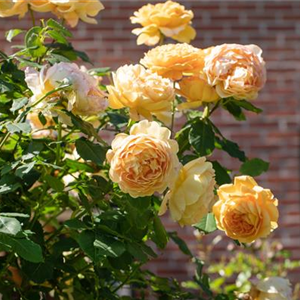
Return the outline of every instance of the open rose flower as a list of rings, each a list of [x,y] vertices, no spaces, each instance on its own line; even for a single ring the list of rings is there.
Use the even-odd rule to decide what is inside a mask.
[[[180,109],[196,108],[200,106],[205,102],[217,102],[220,98],[215,89],[215,88],[209,85],[206,80],[199,78],[199,76],[195,76],[193,77],[186,77],[182,79],[179,83],[179,88],[177,91],[180,95],[186,98],[187,102],[180,105],[177,107]]]
[[[132,31],[134,34],[138,35],[137,43],[138,45],[145,44],[149,46],[157,45],[165,36],[178,41],[188,43],[196,37],[196,32],[190,24],[194,16],[192,11],[186,10],[184,6],[172,1],[166,1],[166,2],[153,5],[151,4],[147,4],[134,13],[134,16],[130,18],[133,24],[141,24],[144,28],[137,28]]]
[[[250,294],[252,296],[251,300],[292,300],[292,291],[291,284],[288,279],[283,278],[279,277],[270,277],[262,280],[252,287]]]
[[[206,162],[205,157],[201,157],[188,163],[181,168],[178,176],[170,190],[165,197],[161,206],[159,214],[161,215],[165,213],[168,207],[174,221],[177,221],[181,226],[186,225],[192,225],[198,223],[211,209],[215,201],[214,189],[215,183],[215,178],[214,180],[215,173],[210,162]]]
[[[166,78],[169,78],[173,80],[179,80],[185,75],[189,75],[198,74],[202,69],[204,65],[204,56],[203,51],[185,43],[183,44],[171,44],[155,47],[157,48],[152,49],[146,53],[143,59],[141,59],[140,63],[152,71]]]
[[[26,14],[28,10],[28,6],[27,1],[23,0],[1,0],[0,3],[0,17],[8,17],[12,16],[17,15],[20,17],[22,17]]]
[[[109,106],[114,109],[119,109],[127,106],[130,110],[131,118],[134,120],[139,120],[141,116],[149,120],[153,119],[151,115],[155,115],[160,120],[169,123],[171,116],[172,101],[175,99],[175,92],[171,81],[147,70],[142,65],[126,65],[119,68],[113,75],[114,86],[108,86],[107,88],[109,92]]]
[[[111,180],[119,185],[120,189],[125,193],[129,193],[133,198],[153,195],[156,192],[163,193],[168,186],[173,182],[177,174],[180,165],[177,157],[178,145],[175,140],[170,139],[171,133],[167,128],[162,127],[156,122],[151,122],[145,120],[133,125],[130,131],[130,135],[122,133],[116,136],[112,143],[112,149],[107,152],[107,159],[111,166],[109,173]]]
[[[87,23],[93,24],[97,24],[97,20],[94,18],[100,11],[104,9],[103,4],[98,0],[92,0],[94,1],[88,0],[49,0],[54,6],[53,14],[54,13],[60,18],[64,18],[71,27],[75,27],[78,23],[79,19]]]
[[[269,189],[265,189],[259,186],[251,176],[240,176],[234,178],[234,184],[223,184],[218,190],[219,201],[213,206],[213,212],[216,218],[218,229],[225,231],[226,235],[233,239],[240,241],[242,243],[250,243],[256,240],[256,239],[268,236],[277,226],[278,216],[277,201]]]
[[[54,65],[49,68],[45,67],[39,72],[32,68],[27,68],[25,72],[27,85],[33,93],[32,102],[34,102],[40,99],[50,92],[59,87],[63,83],[72,85],[65,92],[63,91],[51,95],[40,105],[43,106],[46,101],[57,100],[61,95],[68,100],[67,105],[67,109],[75,114],[85,116],[96,115],[103,111],[107,106],[106,94],[99,89],[97,79],[87,73],[85,69],[80,69],[75,63],[66,63],[62,62]]]
[[[221,98],[233,97],[238,100],[246,99],[251,100],[257,97],[258,93],[263,87],[266,81],[266,76],[265,63],[262,57],[262,51],[258,46],[254,45],[224,44],[210,49],[205,57],[205,65],[203,70],[209,84],[216,87],[216,90]]]

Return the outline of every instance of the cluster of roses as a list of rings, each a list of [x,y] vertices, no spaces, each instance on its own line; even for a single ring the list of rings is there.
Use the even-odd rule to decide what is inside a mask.
[[[237,101],[244,99],[250,100],[255,98],[266,81],[265,63],[261,55],[262,51],[258,46],[248,45],[226,44],[206,49],[199,49],[185,43],[158,46],[146,53],[140,64],[122,66],[113,75],[113,84],[107,87],[108,96],[99,88],[98,80],[75,64],[61,62],[50,67],[45,67],[39,72],[29,67],[26,71],[26,81],[33,94],[31,101],[36,102],[52,91],[59,88],[62,83],[70,84],[71,88],[53,93],[38,105],[41,110],[45,104],[58,99],[66,102],[65,108],[77,115],[86,116],[97,115],[109,107],[113,109],[128,108],[132,119],[139,122],[132,126],[129,135],[122,133],[117,135],[112,143],[112,149],[107,154],[107,160],[111,165],[109,174],[112,181],[118,184],[122,191],[134,197],[150,196],[156,193],[164,194],[169,187],[161,206],[160,215],[169,208],[173,219],[183,225],[192,225],[200,221],[208,212],[213,211],[217,221],[218,228],[225,231],[228,236],[245,243],[267,236],[277,225],[278,215],[277,202],[270,190],[261,188],[250,176],[235,177],[233,184],[222,185],[217,190],[218,202],[214,193],[216,185],[212,164],[201,157],[182,166],[177,158],[178,144],[171,137],[171,131],[153,120],[153,116],[167,125],[170,121],[177,93],[187,100],[179,105],[178,109],[196,108],[204,103],[215,102],[223,98],[233,97]],[[139,35],[138,42],[154,45],[166,36],[182,42],[188,42],[196,36],[191,26],[192,12],[186,11],[184,7],[170,0],[162,4],[148,5],[140,9],[132,19],[132,23],[139,23],[144,27],[133,31]],[[47,11],[48,7],[52,7],[54,12],[65,13],[61,16],[71,24],[77,23],[79,17],[88,22],[87,15],[95,15],[102,7],[99,1],[64,1],[60,0],[26,1],[2,1],[0,15],[4,15],[2,6],[7,5],[6,15],[10,15],[9,10],[22,5],[28,7],[28,2],[33,10]],[[71,122],[54,106],[49,113],[58,115],[67,123]],[[93,9],[89,10],[90,3],[94,3]],[[100,4],[95,8],[96,3]]]

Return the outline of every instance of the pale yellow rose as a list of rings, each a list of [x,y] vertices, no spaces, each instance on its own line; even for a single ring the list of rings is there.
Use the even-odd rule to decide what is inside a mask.
[[[30,5],[31,9],[37,12],[41,12],[43,13],[47,12],[51,12],[55,9],[55,5],[51,3],[51,0],[27,0]]]
[[[177,157],[178,145],[175,140],[170,139],[171,133],[167,128],[162,127],[156,122],[151,122],[144,120],[132,126],[129,135],[122,133],[116,136],[112,143],[112,149],[107,152],[107,159],[110,164],[109,176],[113,182],[117,183],[122,191],[129,194],[134,198],[153,195],[156,192],[163,193],[168,186],[175,180],[180,165]]]
[[[181,226],[186,225],[192,225],[198,223],[211,209],[215,202],[214,187],[216,183],[214,178],[215,173],[210,162],[206,162],[205,156],[191,161],[182,167],[174,185],[170,187],[170,190],[165,197],[161,206],[159,214],[161,215],[165,213],[168,206],[173,220],[178,222]]]
[[[256,240],[256,239],[268,236],[270,232],[277,228],[277,224],[279,213],[277,208],[278,202],[274,197],[272,193],[269,189],[265,189],[259,186],[253,178],[249,176],[239,176],[234,178],[234,184],[225,184],[219,187],[218,191],[219,201],[213,206],[213,212],[216,218],[218,228],[226,233],[226,235],[233,239],[240,241],[242,243],[250,243]]]
[[[133,24],[141,24],[144,28],[137,28],[132,31],[135,35],[138,35],[137,43],[138,45],[145,44],[151,46],[155,45],[161,41],[166,36],[178,41],[188,43],[196,37],[196,32],[190,24],[194,16],[192,11],[186,10],[184,6],[172,1],[166,1],[166,2],[153,5],[151,4],[147,4],[134,13],[134,16],[130,18]]]
[[[266,74],[265,63],[262,57],[262,51],[258,46],[254,45],[224,44],[210,49],[205,57],[205,65],[203,70],[209,84],[216,87],[217,92],[222,98],[233,97],[238,100],[246,99],[251,100],[257,97],[258,93],[263,87],[266,81]]]
[[[292,300],[292,291],[291,284],[288,279],[283,278],[279,277],[270,277],[262,280],[257,284],[252,287],[250,294],[252,296],[252,300]]]
[[[192,77],[186,77],[182,79],[179,83],[179,88],[177,91],[180,95],[186,98],[187,102],[183,103],[178,106],[179,109],[196,108],[200,106],[205,102],[217,102],[220,98],[215,89],[215,88],[209,85],[206,80],[202,79],[198,76],[194,76]]]
[[[28,5],[27,0],[1,0],[0,3],[0,17],[8,17],[12,16],[17,15],[20,17],[22,17],[27,13],[28,9]]]
[[[48,97],[44,102],[40,103],[40,108],[44,107],[46,102],[55,101],[62,96],[67,99],[67,109],[75,114],[86,116],[96,115],[105,110],[107,106],[106,94],[99,89],[97,79],[87,73],[85,69],[80,69],[75,63],[63,63],[54,64],[51,68],[45,67],[39,72],[32,68],[27,68],[25,71],[25,79],[29,88],[30,88],[33,94],[31,101],[33,103],[45,96],[48,93],[59,87],[63,83],[72,85],[67,91],[58,92]]]
[[[189,75],[198,74],[202,69],[204,65],[204,54],[202,50],[194,47],[185,43],[183,44],[170,44],[157,47],[147,52],[144,57],[140,62],[144,66],[154,72],[164,77],[169,78],[173,80],[179,80],[185,75]]]
[[[172,102],[175,97],[175,92],[171,81],[147,70],[142,65],[126,65],[119,68],[113,75],[114,86],[108,86],[107,88],[109,92],[109,106],[114,109],[119,109],[125,107],[129,107],[132,120],[140,120],[140,116],[152,121],[152,115],[155,115],[158,119],[167,123],[170,121],[171,117]]]

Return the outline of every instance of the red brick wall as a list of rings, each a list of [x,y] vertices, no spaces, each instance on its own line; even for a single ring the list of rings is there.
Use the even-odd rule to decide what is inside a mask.
[[[254,104],[264,109],[264,113],[260,115],[249,115],[248,122],[237,123],[225,112],[218,113],[215,117],[215,122],[220,125],[225,136],[238,142],[250,157],[260,157],[271,162],[270,172],[258,178],[260,184],[271,189],[279,200],[281,214],[278,229],[273,236],[280,239],[285,248],[292,251],[293,258],[300,259],[300,184],[299,180],[300,168],[299,164],[300,146],[300,110],[299,106],[300,64],[300,1],[231,1],[181,0],[184,5],[195,12],[194,26],[198,33],[197,38],[192,44],[198,47],[205,47],[225,43],[257,44],[263,49],[268,71],[268,80],[266,86]],[[104,66],[111,66],[115,68],[126,63],[137,63],[148,48],[142,46],[136,47],[136,37],[130,33],[133,27],[130,23],[129,18],[135,10],[144,4],[155,1],[111,1],[104,1],[106,9],[99,15],[99,25],[89,25],[81,23],[74,31],[76,47],[87,52],[97,67]],[[163,275],[174,275],[178,274],[181,279],[192,273],[185,259],[177,250],[176,246],[170,243],[168,253],[161,256],[157,261],[152,263],[151,267],[154,271],[158,271]],[[19,28],[26,28],[29,23],[25,20],[0,19],[0,40],[1,50],[8,50],[8,46],[3,40],[4,32],[12,27]],[[197,245],[191,229],[187,228],[180,231],[181,235],[193,245]],[[225,166],[231,169],[235,167],[237,162],[224,155],[222,159]],[[216,248],[214,252],[216,256],[220,256],[227,243],[225,238]],[[295,282],[299,281],[300,269],[290,274],[291,279]],[[165,222],[170,230],[179,228],[173,222],[166,218]]]

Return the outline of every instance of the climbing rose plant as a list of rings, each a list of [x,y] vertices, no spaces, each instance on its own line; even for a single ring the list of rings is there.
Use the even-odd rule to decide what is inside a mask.
[[[0,2],[0,17],[32,15],[33,27],[27,31],[12,29],[5,34],[9,43],[17,35],[24,35],[24,43],[10,55],[0,52],[0,160],[1,164],[0,195],[0,291],[3,299],[91,299],[213,299],[236,299],[235,293],[215,294],[210,288],[210,280],[203,270],[204,263],[196,257],[175,231],[167,232],[160,217],[168,211],[171,218],[181,226],[189,226],[206,235],[218,229],[242,246],[268,236],[277,226],[278,215],[277,202],[271,191],[260,186],[253,178],[266,171],[269,164],[261,159],[246,156],[236,143],[227,139],[213,122],[211,117],[216,110],[225,110],[238,121],[246,120],[245,112],[262,113],[249,100],[254,100],[266,82],[266,71],[261,49],[255,45],[226,44],[200,49],[188,44],[196,37],[196,31],[192,26],[193,12],[172,1],[154,5],[148,4],[133,14],[131,22],[142,26],[133,30],[138,37],[137,43],[152,46],[160,44],[146,53],[136,65],[125,65],[114,71],[109,68],[91,68],[89,57],[72,46],[72,32],[67,28],[76,26],[79,21],[96,23],[95,17],[104,7],[100,1],[76,0],[72,1],[52,0],[6,0]],[[194,282],[200,287],[196,292],[186,289],[174,278],[163,278],[147,270],[147,263],[156,258],[167,245],[172,239],[195,266]],[[239,171],[232,171],[213,158],[216,148],[241,162]],[[39,12],[53,13],[59,20],[35,18]],[[131,296],[121,296],[124,286],[131,290]],[[169,38],[179,43],[163,44]]]

